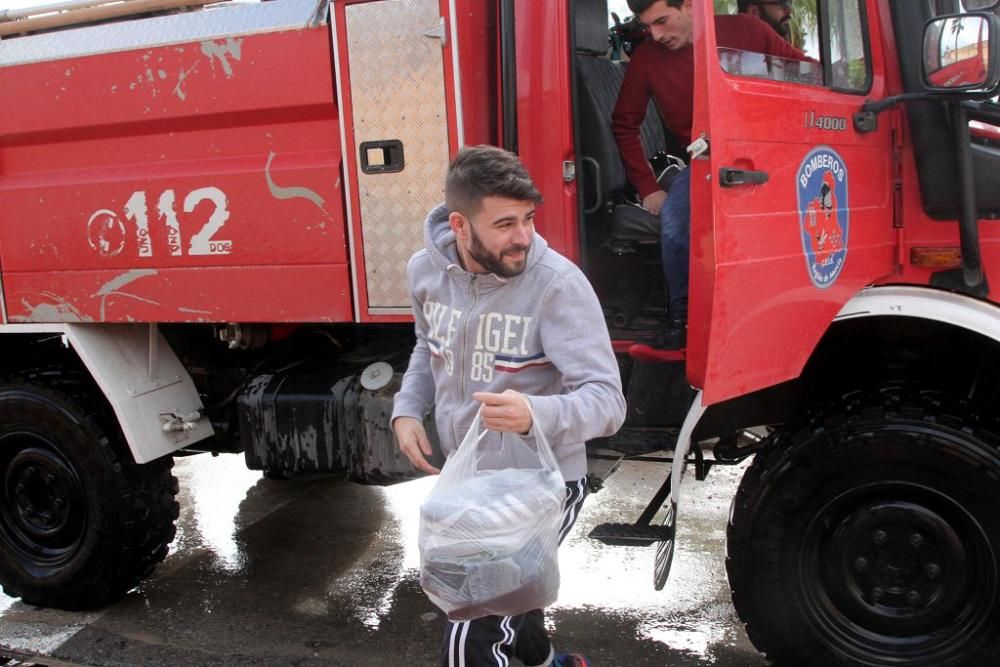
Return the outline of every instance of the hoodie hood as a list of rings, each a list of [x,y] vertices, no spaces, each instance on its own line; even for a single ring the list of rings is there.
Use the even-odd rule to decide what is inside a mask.
[[[426,219],[424,227],[424,240],[427,251],[434,264],[447,273],[458,276],[469,276],[473,275],[462,267],[457,247],[457,240],[449,222],[450,209],[443,203],[431,210]],[[535,232],[533,236],[524,271],[521,276],[540,261],[549,247],[545,239]],[[507,283],[511,279],[491,274],[485,274],[501,284]]]

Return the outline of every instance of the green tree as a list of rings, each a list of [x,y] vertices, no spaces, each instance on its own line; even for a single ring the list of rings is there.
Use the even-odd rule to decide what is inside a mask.
[[[951,22],[950,30],[955,36],[955,44],[956,60],[960,59],[960,49],[959,44],[960,34],[965,28],[963,19],[953,19]]]
[[[791,26],[792,42],[801,49],[811,40],[818,45],[818,0],[795,0],[793,7]]]

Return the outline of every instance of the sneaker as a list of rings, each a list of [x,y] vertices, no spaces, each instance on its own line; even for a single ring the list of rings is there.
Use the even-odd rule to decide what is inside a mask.
[[[687,324],[686,319],[677,318],[668,321],[666,327],[652,337],[649,343],[653,348],[664,350],[679,350],[686,347]]]
[[[590,663],[582,655],[575,653],[570,654],[560,653],[555,656],[553,663],[552,662],[553,667],[590,667]]]

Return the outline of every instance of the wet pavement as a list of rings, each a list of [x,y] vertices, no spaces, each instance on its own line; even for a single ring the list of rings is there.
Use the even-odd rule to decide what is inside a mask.
[[[145,583],[120,602],[98,612],[76,613],[34,608],[0,595],[0,655],[31,654],[78,665],[225,665],[435,665],[443,618],[418,587],[417,511],[433,480],[426,479],[386,488],[361,486],[330,477],[273,482],[245,469],[242,456],[180,458],[174,471],[180,481],[181,518],[170,556]],[[608,547],[585,537],[593,526],[604,521],[629,521],[637,517],[661,480],[665,463],[625,463],[600,492],[591,496],[560,553],[562,580],[560,599],[546,617],[557,647],[584,652],[596,666],[765,665],[750,645],[730,603],[724,568],[725,527],[729,502],[743,468],[715,467],[704,484],[686,478],[677,551],[667,588],[657,593],[652,586],[654,548]]]

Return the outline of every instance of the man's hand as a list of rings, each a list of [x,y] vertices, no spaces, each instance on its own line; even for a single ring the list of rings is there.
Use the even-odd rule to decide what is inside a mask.
[[[411,417],[397,417],[392,423],[392,427],[397,439],[398,444],[401,451],[417,469],[432,474],[437,474],[441,471],[429,464],[426,457],[431,456],[432,450],[425,430],[421,421]]]
[[[657,190],[643,198],[642,202],[642,206],[653,215],[659,215],[661,209],[667,197],[667,193],[662,190]]]
[[[491,430],[525,434],[529,432],[532,426],[532,418],[527,398],[518,392],[508,389],[502,393],[474,392],[473,398],[483,403],[481,421],[484,428]]]

